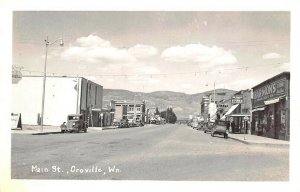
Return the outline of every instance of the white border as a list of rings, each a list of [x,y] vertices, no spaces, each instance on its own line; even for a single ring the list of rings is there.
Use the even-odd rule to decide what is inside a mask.
[[[1,20],[0,29],[0,82],[1,88],[0,103],[1,108],[0,112],[1,126],[0,132],[1,150],[0,191],[28,191],[32,192],[37,191],[55,191],[60,189],[63,191],[88,191],[92,190],[111,191],[151,191],[155,190],[170,191],[220,191],[224,192],[241,191],[245,192],[262,191],[297,191],[299,184],[300,176],[299,139],[299,113],[300,105],[297,97],[299,93],[297,85],[299,81],[297,73],[300,65],[298,56],[300,51],[299,26],[299,21],[300,15],[298,10],[300,3],[296,0],[291,1],[259,0],[246,1],[236,0],[214,0],[198,2],[194,0],[175,1],[167,0],[144,1],[128,0],[111,0],[107,1],[87,0],[82,1],[68,0],[53,1],[39,0],[30,0],[26,1],[18,0],[12,0],[5,3],[0,3],[0,16]],[[89,10],[102,11],[106,10],[115,11],[176,11],[291,11],[292,22],[291,26],[291,127],[290,162],[290,182],[184,182],[140,181],[75,181],[51,180],[47,181],[43,180],[10,180],[10,141],[11,137],[9,127],[11,100],[10,96],[11,90],[10,83],[12,56],[12,10],[59,10],[63,11],[78,10],[82,11]]]

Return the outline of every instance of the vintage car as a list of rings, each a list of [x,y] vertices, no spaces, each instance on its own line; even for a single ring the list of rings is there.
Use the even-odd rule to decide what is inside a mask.
[[[77,133],[81,131],[86,132],[87,132],[87,127],[88,129],[87,123],[83,114],[69,114],[67,118],[67,124],[65,124],[65,121],[61,126],[61,132],[77,132]]]
[[[208,122],[204,127],[204,133],[211,133],[214,127],[215,127],[215,123],[213,122]]]
[[[118,128],[129,128],[129,123],[127,119],[121,119],[118,125]]]
[[[214,126],[212,130],[211,135],[213,138],[216,135],[222,135],[226,140],[228,137],[228,131],[226,127],[225,123],[221,122],[222,121],[217,121],[215,126]]]

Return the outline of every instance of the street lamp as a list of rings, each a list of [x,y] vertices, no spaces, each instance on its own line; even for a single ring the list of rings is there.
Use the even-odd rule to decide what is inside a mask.
[[[42,102],[41,117],[41,132],[43,132],[43,125],[44,111],[45,95],[46,76],[46,72],[47,58],[48,47],[53,44],[59,41],[60,41],[60,46],[63,46],[64,44],[63,40],[64,39],[60,38],[50,43],[48,40],[48,35],[47,38],[45,41],[46,50],[45,51],[45,58],[44,69],[43,86]]]

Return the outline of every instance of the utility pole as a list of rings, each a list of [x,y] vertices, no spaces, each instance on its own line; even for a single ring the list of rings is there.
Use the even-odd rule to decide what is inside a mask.
[[[215,81],[214,83],[214,104],[215,102]]]
[[[63,46],[64,44],[63,40],[64,39],[60,38],[56,40],[51,43],[49,43],[48,39],[48,35],[47,38],[45,41],[46,50],[45,51],[45,57],[44,68],[43,85],[42,101],[41,118],[41,132],[43,132],[43,126],[44,120],[43,122],[44,116],[44,111],[45,97],[45,93],[46,77],[46,71],[47,61],[47,57],[48,47],[53,44],[59,40],[60,40],[60,46]]]

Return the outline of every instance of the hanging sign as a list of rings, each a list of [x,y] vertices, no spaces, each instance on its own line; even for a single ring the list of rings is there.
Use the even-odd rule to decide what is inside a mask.
[[[233,97],[232,95],[231,102],[233,105],[236,104],[242,104],[243,102],[243,95],[234,95]]]

